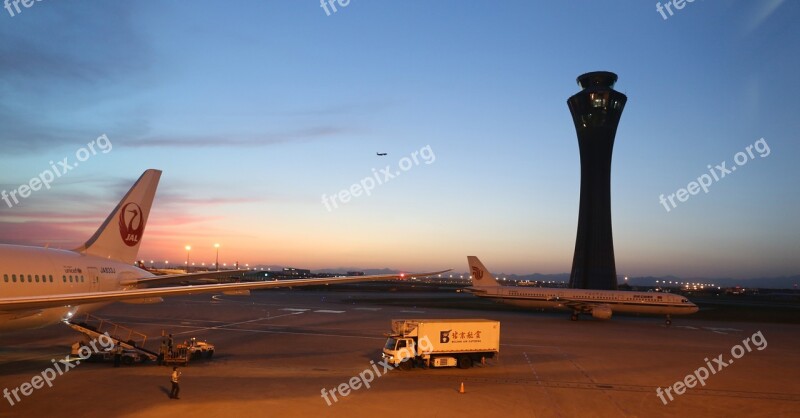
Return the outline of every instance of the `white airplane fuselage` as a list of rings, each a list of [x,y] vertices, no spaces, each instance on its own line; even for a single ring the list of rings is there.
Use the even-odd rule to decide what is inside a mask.
[[[659,315],[682,315],[697,312],[698,307],[683,296],[669,293],[599,290],[567,289],[537,288],[502,286],[472,288],[472,292],[477,296],[490,299],[496,302],[532,309],[554,309],[575,310],[574,303],[579,302],[591,305],[608,307],[612,312],[629,313],[637,313]],[[585,308],[576,310],[586,312]]]
[[[0,244],[0,296],[4,298],[27,297],[35,296],[42,297],[60,295],[122,290],[126,287],[120,284],[126,277],[131,279],[153,277],[151,273],[126,263],[65,250]],[[94,303],[75,306],[67,306],[12,312],[0,312],[0,332],[42,327],[68,319],[79,313],[89,313],[109,303]]]

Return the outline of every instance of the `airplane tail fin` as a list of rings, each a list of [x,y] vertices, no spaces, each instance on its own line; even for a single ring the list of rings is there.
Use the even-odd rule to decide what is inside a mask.
[[[81,253],[120,261],[132,264],[136,259],[142,237],[161,174],[161,170],[147,169],[123,198],[92,237],[81,247],[74,250]]]
[[[476,256],[467,256],[468,262],[472,279],[473,286],[493,287],[500,286],[499,282],[494,277]]]

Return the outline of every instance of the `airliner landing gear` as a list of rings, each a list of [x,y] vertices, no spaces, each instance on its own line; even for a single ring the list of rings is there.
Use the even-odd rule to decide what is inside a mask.
[[[665,323],[667,327],[671,326],[671,322],[672,323],[670,315],[666,315],[666,319]]]
[[[578,319],[578,312],[573,312],[571,316],[571,321],[577,321]]]

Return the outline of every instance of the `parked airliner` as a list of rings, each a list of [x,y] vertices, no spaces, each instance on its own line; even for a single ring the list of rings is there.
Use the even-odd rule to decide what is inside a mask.
[[[598,319],[610,319],[614,312],[666,315],[666,326],[671,325],[671,315],[683,315],[698,312],[698,307],[683,296],[669,293],[579,289],[541,288],[501,286],[476,256],[467,256],[473,285],[465,290],[479,296],[501,303],[528,308],[572,310],[571,320],[577,320],[580,313],[587,313]]]
[[[345,283],[429,276],[440,272],[416,274],[394,274],[367,276],[353,276],[324,279],[303,279],[260,282],[251,282],[148,288],[154,285],[196,279],[215,279],[243,274],[242,270],[157,276],[134,265],[159,180],[162,171],[150,169],[145,171],[95,233],[83,246],[73,250],[64,250],[14,245],[0,245],[0,331],[37,328],[68,320],[78,313],[90,312],[112,302],[145,303],[160,302],[164,296],[217,292],[236,294],[246,290],[311,285]]]

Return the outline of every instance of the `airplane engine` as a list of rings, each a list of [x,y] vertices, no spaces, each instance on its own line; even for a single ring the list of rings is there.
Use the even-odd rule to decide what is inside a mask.
[[[593,317],[598,319],[607,320],[612,317],[612,309],[608,306],[604,305],[602,306],[598,306],[593,308],[591,313]]]

